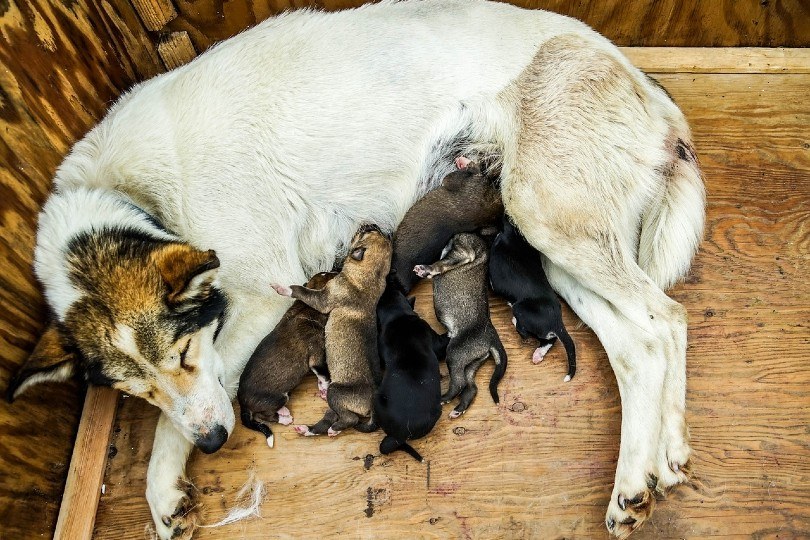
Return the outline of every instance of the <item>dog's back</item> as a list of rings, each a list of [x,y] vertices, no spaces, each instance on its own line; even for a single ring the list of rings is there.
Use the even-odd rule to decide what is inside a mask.
[[[442,249],[455,234],[472,231],[496,223],[503,212],[503,204],[493,178],[484,173],[480,165],[474,162],[466,163],[465,167],[446,175],[440,186],[427,194],[411,207],[396,230],[393,241],[392,270],[406,292],[412,288],[418,279],[412,271],[416,264],[438,259]]]
[[[448,338],[436,334],[413,310],[412,306],[395,283],[388,286],[377,306],[379,333],[379,353],[385,368],[385,373],[374,399],[374,419],[387,435],[379,447],[384,455],[399,449],[405,451],[421,462],[421,456],[405,442],[423,437],[431,431],[441,414],[441,397],[439,363],[438,356],[443,357]]]

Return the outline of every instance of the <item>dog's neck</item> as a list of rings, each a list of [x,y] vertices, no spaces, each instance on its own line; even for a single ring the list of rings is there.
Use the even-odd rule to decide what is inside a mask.
[[[96,188],[72,188],[58,191],[51,195],[40,213],[34,262],[35,272],[43,285],[46,296],[57,317],[61,322],[69,308],[80,296],[71,282],[67,269],[66,260],[72,240],[83,234],[93,234],[105,230],[114,230],[122,233],[133,232],[161,241],[180,241],[177,237],[168,231],[152,216],[137,206],[126,195],[114,191]]]

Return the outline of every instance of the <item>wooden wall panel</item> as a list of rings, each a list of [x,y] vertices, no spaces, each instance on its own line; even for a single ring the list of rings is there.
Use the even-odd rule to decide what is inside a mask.
[[[624,0],[507,0],[522,7],[546,9],[581,19],[620,45],[631,46],[718,46],[797,47],[810,46],[810,3],[805,0],[641,0],[629,2]],[[282,10],[306,7],[334,10],[360,6],[369,0],[229,0],[174,0],[179,15],[168,24],[169,29],[188,31],[198,51],[202,51],[216,41],[224,39]]]
[[[86,132],[104,113],[108,104],[135,81],[149,77],[162,70],[151,42],[130,4],[124,0],[56,2],[37,0],[25,2],[0,2],[0,210],[0,387],[4,392],[11,375],[25,359],[43,326],[45,314],[41,295],[31,269],[37,213],[50,188],[53,172],[72,143]],[[49,537],[54,526],[81,404],[81,389],[75,384],[66,386],[44,385],[10,405],[2,401],[0,408],[0,538]]]

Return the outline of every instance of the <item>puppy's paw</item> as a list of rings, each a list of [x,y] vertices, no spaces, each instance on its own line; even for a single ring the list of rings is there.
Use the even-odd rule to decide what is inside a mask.
[[[335,437],[341,433],[341,431],[336,431],[334,430],[330,427],[327,432],[328,436],[331,437]]]
[[[608,530],[615,537],[621,539],[627,538],[632,532],[642,525],[651,514],[655,503],[655,499],[650,489],[645,489],[629,497],[615,489],[607,511],[605,523]]]
[[[279,424],[284,425],[290,425],[293,421],[293,417],[289,409],[285,406],[277,410]]]
[[[458,411],[454,409],[449,413],[449,417],[450,419],[454,419],[459,417],[465,412],[463,411]]]
[[[315,436],[316,434],[311,431],[308,426],[304,425],[298,425],[293,428],[299,435],[306,436]]]
[[[290,297],[292,296],[292,291],[290,287],[285,286],[276,284],[272,284],[271,286],[275,291],[278,294],[283,296]]]
[[[679,437],[675,440],[665,437],[666,441],[662,441],[662,445],[659,449],[658,470],[658,476],[656,490],[660,493],[664,493],[674,486],[683,483],[688,483],[691,471],[690,457],[691,451],[689,446],[684,437]]]
[[[471,162],[471,160],[463,156],[459,156],[455,158],[454,162],[457,168],[457,169],[461,170],[466,168]]]
[[[186,481],[178,479],[176,487],[169,492],[156,496],[154,490],[151,495],[147,490],[147,497],[155,524],[156,533],[162,540],[171,539],[185,540],[190,539],[197,526],[198,518],[197,506],[193,501],[193,486]]]
[[[534,350],[532,357],[532,363],[536,364],[540,363],[543,359],[552,346],[551,344],[547,344],[539,347]]]
[[[413,270],[419,277],[424,278],[431,278],[435,274],[429,266],[423,265],[416,265]]]

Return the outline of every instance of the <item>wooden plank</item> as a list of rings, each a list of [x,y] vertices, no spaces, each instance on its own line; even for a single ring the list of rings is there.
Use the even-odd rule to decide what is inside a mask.
[[[119,392],[110,388],[90,386],[87,391],[69,469],[64,493],[54,534],[54,540],[89,540],[92,536],[94,522],[103,480],[109,442],[117,407]]]
[[[622,52],[639,68],[650,73],[778,73],[810,73],[810,49],[804,48],[721,48],[723,49],[687,47],[682,48],[670,47],[621,47]]]
[[[157,31],[162,30],[165,25],[177,16],[177,12],[171,0],[131,0],[132,4],[138,13],[145,27],[151,31]]]
[[[187,32],[183,31],[181,32],[173,32],[167,36],[164,40],[158,43],[157,48],[163,63],[167,70],[173,69],[189,62],[196,57],[196,52]]]
[[[810,242],[810,111],[806,104],[809,74],[660,74],[659,78],[688,116],[706,177],[708,197],[707,235],[688,279],[671,292],[689,311],[688,388],[687,411],[694,451],[695,487],[680,487],[659,504],[651,520],[633,538],[810,537],[810,406],[810,373],[805,366],[810,353],[810,284],[807,280]],[[429,461],[429,468],[403,455],[379,456],[379,436],[347,432],[334,439],[303,439],[286,426],[276,428],[276,449],[268,450],[260,435],[238,427],[224,448],[212,457],[194,453],[188,470],[210,524],[224,515],[251,468],[270,486],[261,519],[198,532],[197,538],[333,537],[362,538],[500,538],[605,537],[603,515],[611,491],[619,440],[620,404],[614,378],[597,338],[566,309],[565,317],[578,348],[579,371],[573,381],[563,384],[564,353],[556,347],[539,367],[530,363],[532,344],[523,344],[510,326],[507,306],[493,297],[491,315],[509,353],[509,368],[501,387],[502,403],[496,407],[484,390],[461,420],[442,418],[430,436],[414,444]],[[151,519],[143,493],[157,411],[139,400],[128,399],[120,408],[113,443],[118,453],[107,463],[107,494],[101,498],[95,534],[100,539],[139,535]],[[294,392],[290,406],[297,422],[318,419],[325,405],[315,397],[316,383],[310,378]],[[435,325],[429,284],[417,288],[417,310]],[[482,390],[493,369],[488,364],[477,377]]]
[[[570,16],[581,20],[620,46],[670,47],[809,47],[810,42],[810,3],[805,0],[692,1],[666,0],[631,2],[620,0],[582,1],[560,0],[507,0],[512,4],[527,8],[544,9]],[[179,15],[168,24],[170,30],[187,30],[200,53],[215,42],[225,39],[266,18],[285,10],[307,7],[330,10],[339,10],[359,6],[371,0],[233,0],[226,2],[219,0],[177,0]]]

